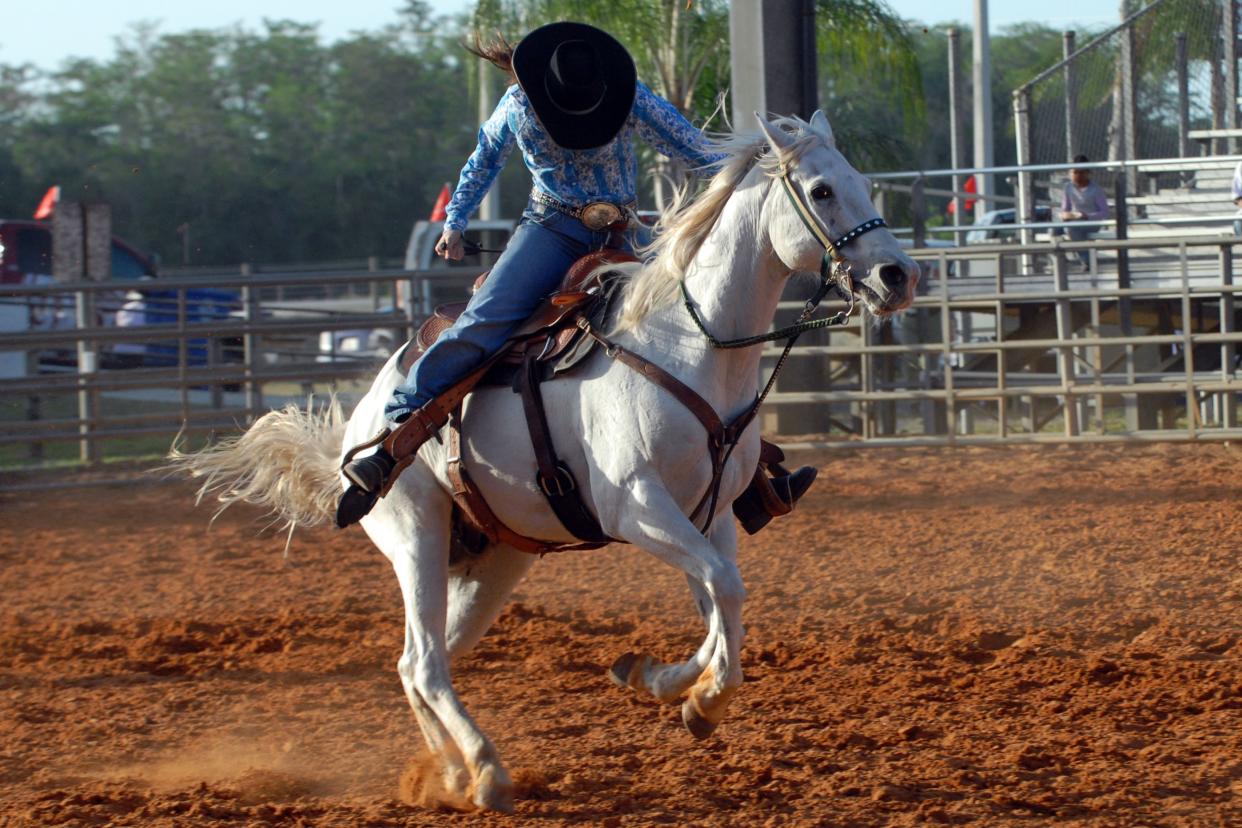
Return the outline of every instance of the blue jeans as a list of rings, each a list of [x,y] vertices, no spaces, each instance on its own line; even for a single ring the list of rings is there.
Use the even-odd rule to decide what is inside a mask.
[[[606,246],[612,234],[607,230],[591,231],[579,221],[542,204],[532,203],[527,208],[519,224],[483,285],[472,297],[460,317],[417,361],[405,383],[397,388],[386,412],[391,416],[399,415],[402,409],[421,407],[440,395],[503,346],[508,337],[528,319],[544,299],[557,289],[569,267],[582,256]]]
[[[1090,240],[1090,236],[1100,230],[1100,225],[1074,224],[1069,224],[1063,227],[1053,228],[1052,235],[1059,235],[1063,232],[1067,235],[1070,241],[1081,241]],[[1090,263],[1090,252],[1085,250],[1079,250],[1076,254],[1083,266],[1088,267]]]

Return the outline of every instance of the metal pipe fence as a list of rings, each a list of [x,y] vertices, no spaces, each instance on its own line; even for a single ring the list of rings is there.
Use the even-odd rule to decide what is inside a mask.
[[[912,255],[935,275],[896,329],[924,333],[922,340],[887,344],[870,341],[871,319],[830,343],[796,349],[798,356],[856,367],[822,375],[837,377],[831,387],[777,392],[768,399],[776,406],[817,406],[827,423],[854,423],[844,434],[798,439],[793,447],[989,444],[1016,442],[1100,442],[1166,440],[1222,440],[1242,438],[1237,403],[1242,392],[1238,345],[1241,340],[1232,273],[1235,238],[1168,238],[915,250]],[[1121,286],[1120,274],[1108,268],[1109,259],[1126,253],[1159,257],[1157,267],[1136,273],[1130,286]],[[1070,272],[1078,252],[1090,252],[1094,266],[1086,273]],[[971,264],[992,264],[991,273],[956,277]],[[1041,266],[1033,272],[1019,271],[1027,260]]]
[[[844,329],[806,337],[764,411],[764,431],[792,438],[793,447],[815,447],[1238,439],[1241,339],[1232,257],[1239,238],[1168,236],[1155,238],[931,248],[911,251],[926,275],[912,310],[882,326],[864,313]],[[0,354],[24,354],[26,371],[0,379],[0,468],[9,472],[54,466],[95,466],[123,456],[162,454],[176,433],[197,438],[236,430],[274,407],[336,392],[347,400],[364,392],[383,355],[369,352],[347,361],[338,350],[337,332],[391,331],[394,345],[405,341],[437,303],[463,297],[476,272],[371,270],[322,273],[239,273],[205,282],[200,278],[157,279],[158,290],[174,294],[175,321],[132,328],[117,327],[92,314],[115,283],[0,287],[0,303],[71,306],[80,325],[61,329],[0,331]],[[237,296],[226,315],[194,321],[193,291],[207,286]],[[115,348],[125,343],[176,355],[169,365],[114,365]],[[802,308],[793,286],[776,322]],[[372,293],[391,298],[388,310],[375,311]],[[770,367],[779,349],[769,347],[764,364]],[[296,289],[302,300],[277,298]]]
[[[1072,227],[1065,221],[1036,221],[1036,205],[1042,203],[1053,217],[1060,203],[1060,190],[1071,169],[1086,169],[1099,174],[1101,185],[1115,190],[1111,198],[1112,217],[1085,223],[1113,227],[1121,223],[1137,227],[1226,227],[1240,218],[1226,211],[1233,207],[1227,179],[1242,159],[1240,154],[1182,158],[1160,158],[1072,163],[1064,162],[953,169],[890,171],[867,174],[876,191],[876,207],[886,218],[886,193],[919,191],[920,199],[910,199],[911,225],[894,227],[895,235],[912,236],[917,247],[929,236],[950,235],[960,243],[973,231],[993,232],[1014,230],[1025,244],[1034,241],[1032,230]],[[995,224],[956,225],[957,210],[949,217],[947,207],[968,200],[986,199],[991,210],[1014,207],[1013,220]],[[952,182],[973,175],[988,175],[1014,184],[1016,196],[1000,194],[981,195],[952,188]],[[935,227],[932,222],[937,215],[947,216],[947,224]],[[1136,187],[1141,193],[1118,198],[1118,191],[1126,192]],[[936,181],[948,182],[950,189],[929,186]],[[1215,211],[1208,214],[1199,211],[1200,206]],[[1160,182],[1172,183],[1161,190]]]
[[[387,331],[389,343],[404,343],[437,302],[462,295],[478,273],[474,270],[382,271],[371,265],[366,271],[255,273],[246,266],[231,274],[160,279],[135,283],[100,282],[0,286],[0,306],[24,320],[0,333],[0,474],[61,465],[91,465],[128,456],[163,454],[173,437],[234,430],[277,406],[318,394],[350,390],[377,370],[382,361],[380,352],[338,352],[337,333]],[[117,325],[127,290],[148,295],[139,305],[157,320],[130,326]],[[398,296],[415,298],[397,307]],[[211,292],[210,300],[198,298],[205,289]],[[376,310],[383,299],[390,309]]]

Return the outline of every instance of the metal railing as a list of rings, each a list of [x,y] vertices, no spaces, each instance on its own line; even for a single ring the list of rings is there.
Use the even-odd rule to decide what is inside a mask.
[[[1169,237],[1158,238],[991,245],[913,250],[927,277],[911,311],[883,327],[863,314],[844,330],[805,339],[765,412],[765,431],[806,435],[794,447],[1223,439],[1242,438],[1237,406],[1242,390],[1234,249],[1242,238]],[[323,274],[239,274],[209,282],[211,288],[235,292],[239,303],[227,319],[193,322],[186,292],[205,286],[203,279],[159,279],[156,285],[179,296],[175,323],[119,330],[93,321],[92,302],[118,286],[94,283],[0,288],[0,302],[72,300],[77,318],[92,322],[69,330],[0,332],[0,351],[31,354],[29,375],[0,379],[0,469],[44,467],[51,461],[94,465],[113,456],[103,446],[154,443],[146,452],[160,453],[175,433],[231,432],[274,407],[328,391],[361,395],[380,361],[344,361],[316,347],[324,332],[391,327],[403,342],[437,302],[461,297],[475,272],[342,271]],[[104,356],[114,343],[171,343],[178,357],[173,366],[110,369]],[[334,297],[338,312],[328,313],[276,297],[292,287]],[[48,351],[71,352],[76,363],[54,374],[37,363]],[[375,295],[394,298],[398,286],[415,301],[394,303],[392,312],[374,312]],[[802,305],[791,296],[779,313],[794,314]],[[1085,273],[1075,262],[1080,252],[1089,258]],[[68,444],[73,454],[44,449]]]
[[[1184,158],[1160,158],[1079,163],[1052,163],[945,169],[888,171],[867,174],[876,191],[877,209],[885,216],[885,193],[896,190],[910,193],[911,226],[894,228],[894,233],[912,237],[916,246],[922,246],[929,235],[952,235],[958,245],[964,244],[966,233],[978,229],[993,229],[997,227],[963,223],[967,200],[984,201],[991,207],[1014,206],[1016,225],[1005,224],[1003,228],[1023,230],[1063,226],[1065,222],[1034,222],[1035,206],[1040,192],[1046,194],[1046,203],[1054,210],[1061,201],[1053,177],[1067,175],[1070,169],[1087,169],[1101,174],[1104,188],[1112,191],[1110,201],[1115,217],[1088,223],[1114,225],[1122,220],[1130,225],[1205,226],[1224,226],[1238,217],[1224,213],[1229,209],[1231,196],[1223,185],[1220,194],[1220,213],[1211,215],[1173,215],[1165,217],[1145,217],[1130,203],[1136,199],[1132,185],[1143,184],[1140,200],[1159,202],[1162,196],[1149,194],[1161,178],[1175,177],[1181,187],[1193,186],[1196,179],[1206,174],[1227,175],[1242,161],[1242,154]],[[932,188],[928,182],[960,180],[973,175],[1002,176],[1013,183],[1016,195],[981,195],[960,190]],[[932,197],[942,206],[946,201],[954,205],[951,225],[933,226],[929,222],[933,214]],[[1020,236],[1025,243],[1033,242],[1033,237],[1028,231]],[[1175,203],[1177,196],[1167,195],[1168,203]]]
[[[138,283],[95,282],[0,286],[0,304],[21,310],[48,311],[73,325],[0,331],[0,363],[10,366],[8,375],[0,378],[0,469],[37,468],[53,461],[95,464],[126,452],[105,453],[105,448],[145,438],[231,430],[286,402],[354,383],[379,367],[379,355],[361,359],[319,347],[319,340],[338,331],[388,329],[397,343],[405,342],[438,301],[463,295],[477,274],[474,270],[414,272],[399,270],[334,271],[313,273],[254,274],[245,266],[231,276],[166,278]],[[128,288],[175,296],[158,310],[167,323],[120,327],[106,323]],[[196,312],[194,293],[206,288],[236,296],[225,314]],[[76,443],[75,455],[47,449]],[[414,296],[413,302],[394,302],[399,295]],[[385,301],[391,311],[375,310]]]
[[[826,423],[849,425],[850,446],[1237,439],[1242,436],[1237,417],[1242,385],[1238,305],[1233,253],[1241,238],[1164,238],[913,250],[912,255],[935,275],[904,318],[885,329],[863,318],[853,330],[824,345],[795,349],[797,355],[850,367],[823,372],[831,387],[789,392],[782,389],[768,398],[774,406],[818,406]],[[799,440],[792,448],[839,448],[841,439]],[[1088,272],[1074,272],[1070,262],[1081,252],[1091,257]],[[904,328],[920,341],[893,341],[892,331]],[[1150,264],[1138,269],[1126,257],[1143,255]]]

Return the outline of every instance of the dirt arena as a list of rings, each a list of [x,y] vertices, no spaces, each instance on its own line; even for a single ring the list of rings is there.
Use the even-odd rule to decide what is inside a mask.
[[[748,588],[745,682],[715,738],[697,743],[682,728],[678,711],[613,687],[604,672],[627,649],[684,659],[699,642],[699,624],[680,576],[642,553],[626,548],[547,557],[535,567],[490,635],[456,670],[457,687],[520,783],[516,815],[449,814],[405,805],[398,780],[422,743],[396,674],[402,619],[396,580],[359,531],[298,534],[285,561],[282,538],[241,509],[208,526],[209,507],[194,508],[186,485],[130,486],[0,498],[0,825],[562,825],[977,825],[1242,826],[1242,450],[1221,445],[1091,449],[1041,448],[861,452],[822,458],[821,480],[799,512],[744,543],[739,557]]]

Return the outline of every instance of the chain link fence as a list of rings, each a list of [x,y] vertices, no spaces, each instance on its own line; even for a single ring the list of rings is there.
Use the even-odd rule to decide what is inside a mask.
[[[1095,160],[1186,157],[1193,155],[1232,151],[1226,138],[1195,140],[1194,132],[1237,128],[1236,41],[1236,2],[1229,0],[1158,0],[1135,12],[1120,25],[1084,43],[1071,32],[1065,33],[1064,59],[1017,90],[1020,163],[1046,164],[1071,161],[1079,153]]]

